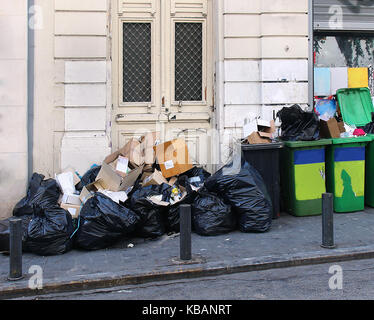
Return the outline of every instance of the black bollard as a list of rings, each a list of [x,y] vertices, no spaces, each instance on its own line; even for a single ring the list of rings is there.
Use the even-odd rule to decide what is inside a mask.
[[[10,232],[9,242],[10,256],[10,267],[8,279],[12,281],[18,280],[23,278],[22,271],[22,220],[19,218],[14,218],[9,220]]]
[[[186,261],[186,260],[190,260],[192,259],[191,250],[191,206],[189,205],[180,205],[180,259]]]
[[[322,195],[322,243],[321,247],[325,248],[332,249],[336,247],[334,243],[333,220],[333,195],[330,193],[325,193],[323,194]]]

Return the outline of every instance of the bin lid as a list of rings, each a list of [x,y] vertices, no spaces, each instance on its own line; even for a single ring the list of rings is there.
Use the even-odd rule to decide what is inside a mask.
[[[372,117],[371,114],[374,110],[373,103],[371,97],[370,91],[367,87],[365,88],[356,88],[338,89],[336,93],[343,120],[346,123],[350,125],[360,126],[364,126],[372,121]]]
[[[373,137],[367,136],[361,136],[359,137],[355,137],[339,138],[330,139],[332,140],[332,144],[336,145],[339,144],[358,143],[367,142],[371,142],[373,139]]]
[[[255,150],[274,149],[278,149],[283,148],[283,142],[278,142],[276,143],[255,144],[242,144],[242,150]]]
[[[331,145],[332,143],[331,139],[319,139],[321,140],[309,141],[285,141],[284,143],[286,147],[292,148],[296,148],[315,147],[322,146]]]

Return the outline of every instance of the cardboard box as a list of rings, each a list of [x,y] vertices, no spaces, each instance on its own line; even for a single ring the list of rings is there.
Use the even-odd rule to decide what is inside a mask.
[[[168,183],[170,186],[174,186],[178,179],[176,178],[178,177],[174,177],[170,178],[170,179]]]
[[[249,144],[259,144],[270,143],[274,133],[276,131],[274,119],[270,121],[258,119],[255,119],[251,121],[246,123],[243,127],[243,134],[245,138]]]
[[[154,170],[156,171],[149,176],[144,179],[143,182],[142,186],[145,187],[151,185],[160,185],[163,183],[169,184],[168,183],[168,182],[163,176],[161,172],[157,170]]]
[[[141,140],[141,148],[144,158],[144,163],[147,165],[151,165],[155,163],[156,155],[153,147],[154,147],[156,143],[160,138],[160,133],[158,132],[150,132],[141,137],[140,142]]]
[[[81,207],[81,205],[66,204],[62,203],[64,204],[61,204],[61,208],[65,209],[66,210],[71,214],[72,218],[78,218],[80,213]]]
[[[143,172],[152,173],[153,173],[154,170],[152,165],[146,164],[143,168]]]
[[[95,182],[99,181],[101,185],[101,189],[106,190],[114,191],[114,192],[127,190],[129,187],[133,186],[138,178],[142,174],[143,166],[134,169],[130,172],[124,177],[118,175],[114,169],[109,165],[104,162],[103,163],[100,170],[96,178]]]
[[[252,119],[248,118],[245,118],[243,126],[243,138],[245,139],[255,132],[263,132],[262,137],[266,137],[271,138],[273,137],[273,133],[276,131],[275,124],[274,120],[269,121],[256,118]]]
[[[129,159],[120,155],[119,155],[117,159],[114,162],[110,163],[111,167],[116,171],[116,173],[123,177],[125,177],[131,170],[129,167]]]
[[[346,132],[344,125],[344,123],[345,122],[341,121],[339,123],[338,121],[338,126],[340,133],[342,133]]]
[[[343,127],[339,126],[337,121],[334,117],[328,120],[329,121],[320,120],[320,137],[323,138],[339,138],[341,133],[342,127],[345,132],[344,126],[343,122]]]
[[[106,157],[103,161],[107,164],[109,164],[117,160],[119,156],[122,156],[128,158],[130,163],[138,167],[142,166],[144,163],[144,158],[140,141],[134,138],[132,138],[127,144],[120,149]]]
[[[247,140],[249,144],[267,144],[271,143],[271,141],[267,135],[267,133],[255,132],[253,132],[249,137],[248,135]],[[265,133],[265,137],[264,135]]]
[[[82,203],[85,203],[88,199],[92,197],[94,195],[91,193],[94,193],[101,189],[104,189],[104,187],[101,182],[101,180],[97,180],[92,183],[85,186],[83,188],[80,194],[80,199]]]
[[[154,147],[156,153],[156,157],[161,170],[162,174],[165,178],[176,176],[189,170],[193,167],[193,165],[190,159],[187,146],[184,140],[180,139],[176,139],[158,145]]]
[[[80,205],[81,205],[80,195],[70,194],[63,194],[61,199],[61,203],[65,204]]]
[[[274,120],[268,121],[266,121],[262,120],[261,123],[258,119],[258,131],[260,135],[262,138],[266,137],[270,139],[273,138],[273,135],[276,130]]]

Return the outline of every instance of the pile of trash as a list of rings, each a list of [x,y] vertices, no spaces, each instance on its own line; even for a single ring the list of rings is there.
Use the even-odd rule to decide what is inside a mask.
[[[192,228],[197,234],[208,236],[223,234],[236,230],[243,232],[265,232],[270,229],[272,220],[272,204],[262,178],[253,167],[241,159],[231,162],[212,175],[202,168],[192,165],[185,140],[180,139],[159,143],[157,133],[149,133],[139,139],[133,138],[120,149],[106,157],[101,165],[94,165],[81,177],[75,169],[70,167],[55,175],[54,179],[46,179],[42,174],[34,173],[30,180],[26,196],[17,203],[13,211],[13,216],[22,218],[23,234],[23,251],[43,255],[51,255],[62,254],[72,249],[94,250],[107,248],[124,238],[157,238],[166,233],[179,232],[179,210],[181,204],[191,204]],[[7,251],[9,247],[9,218],[0,222],[0,251]]]

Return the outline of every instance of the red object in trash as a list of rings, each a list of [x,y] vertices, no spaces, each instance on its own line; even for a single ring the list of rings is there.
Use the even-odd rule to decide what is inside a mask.
[[[356,136],[364,136],[367,134],[363,131],[365,130],[360,129],[356,129],[355,131],[354,129],[353,135]]]

